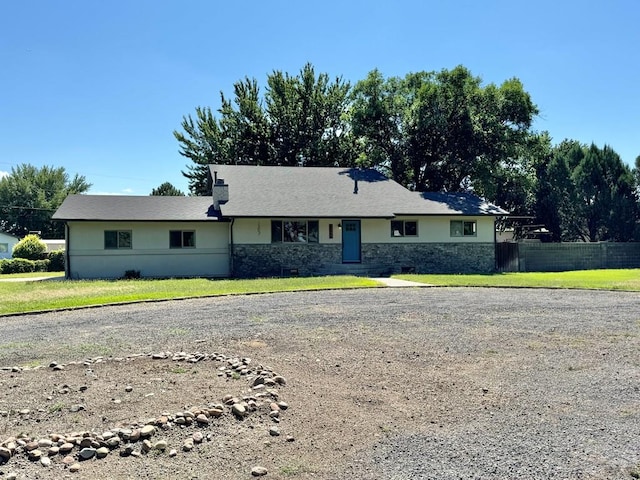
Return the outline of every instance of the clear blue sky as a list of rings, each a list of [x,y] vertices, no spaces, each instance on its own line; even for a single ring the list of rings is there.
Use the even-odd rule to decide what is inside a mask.
[[[450,69],[461,63],[487,83],[518,77],[541,111],[534,129],[549,131],[555,144],[566,138],[599,145],[610,144],[630,166],[640,153],[640,3],[636,0],[542,0],[428,1],[424,0],[366,1],[311,1],[117,0],[22,0],[2,2],[0,17],[0,173],[22,163],[63,167],[71,174],[83,174],[92,185],[90,193],[147,195],[165,180],[186,191],[187,184],[180,172],[190,162],[178,154],[178,144],[172,134],[184,115],[193,113],[196,106],[219,107],[219,91],[231,95],[233,83],[246,76],[255,77],[263,87],[267,73],[277,69],[294,74],[308,61],[319,71],[355,82],[377,67],[385,76],[402,76],[411,71]]]

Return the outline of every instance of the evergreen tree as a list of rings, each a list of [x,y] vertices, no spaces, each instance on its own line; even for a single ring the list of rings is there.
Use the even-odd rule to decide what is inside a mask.
[[[178,189],[169,182],[165,182],[156,188],[152,189],[150,196],[183,196],[185,195],[182,191]]]

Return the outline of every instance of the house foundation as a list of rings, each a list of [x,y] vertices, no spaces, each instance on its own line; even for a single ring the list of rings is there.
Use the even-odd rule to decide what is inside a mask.
[[[273,277],[280,276],[305,276],[343,274],[370,275],[389,275],[395,273],[492,273],[495,269],[495,249],[493,243],[435,243],[413,244],[368,243],[361,246],[361,264],[342,264],[342,246],[338,244],[248,244],[234,245],[232,255],[232,275],[237,278]]]

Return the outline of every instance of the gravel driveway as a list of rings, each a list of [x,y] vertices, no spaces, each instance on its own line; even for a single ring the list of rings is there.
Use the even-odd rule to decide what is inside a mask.
[[[388,479],[632,479],[640,464],[640,297],[634,293],[523,289],[449,288],[376,289],[255,295],[140,304],[37,315],[1,318],[0,366],[41,362],[78,360],[91,355],[120,356],[138,352],[227,350],[257,358],[288,378],[286,397],[292,407],[287,426],[297,441],[277,449],[258,444],[251,455],[227,456],[248,467],[258,461],[270,470],[267,478]],[[168,478],[187,478],[176,462],[175,470],[163,470]],[[247,476],[225,476],[218,472],[188,478],[251,478]],[[147,478],[138,468],[138,477]]]

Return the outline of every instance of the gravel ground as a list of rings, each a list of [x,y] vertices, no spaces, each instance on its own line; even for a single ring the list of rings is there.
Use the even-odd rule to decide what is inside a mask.
[[[516,289],[406,288],[274,294],[164,302],[1,318],[0,367],[72,362],[99,355],[106,358],[157,352],[220,352],[231,357],[250,357],[253,364],[267,365],[288,380],[278,395],[290,405],[278,425],[283,435],[273,438],[266,432],[273,424],[266,415],[253,415],[241,422],[230,416],[202,430],[213,439],[175,457],[160,454],[131,459],[111,454],[107,459],[82,462],[80,471],[74,474],[55,457],[49,468],[16,456],[0,467],[0,480],[15,471],[18,478],[251,478],[251,467],[262,465],[271,479],[631,479],[640,468],[640,297],[635,293]],[[47,369],[0,372],[0,411],[13,412],[0,418],[0,441],[25,431],[36,437],[67,430],[98,430],[221,399],[224,394],[243,395],[251,390],[246,378],[235,381],[215,374],[217,366],[201,362],[179,372],[169,361],[145,357],[130,361],[70,366],[60,373]],[[170,444],[193,432],[179,429],[163,432]],[[73,413],[67,407],[75,402],[84,402],[85,411]],[[62,399],[55,393],[65,384],[72,392]],[[41,413],[22,416],[12,413],[24,408]],[[123,385],[132,386],[135,397],[122,394]],[[113,405],[119,395],[125,401]]]

